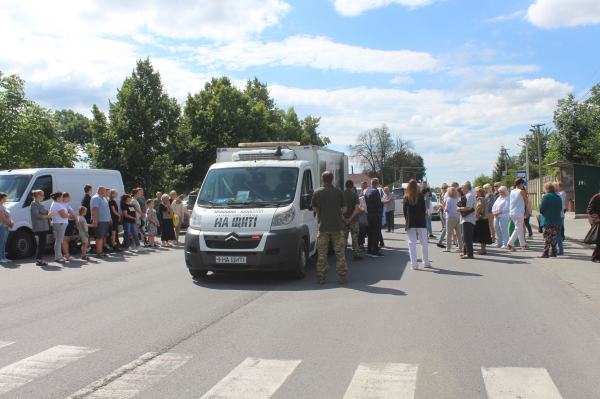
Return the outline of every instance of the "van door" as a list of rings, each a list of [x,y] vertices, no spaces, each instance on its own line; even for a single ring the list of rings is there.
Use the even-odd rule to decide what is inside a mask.
[[[312,171],[308,168],[303,171],[300,195],[301,193],[300,212],[302,223],[308,226],[310,238],[309,254],[313,254],[316,249],[316,244],[318,225],[317,218],[311,207],[307,207],[303,202],[304,195],[307,194],[313,190],[313,184]]]
[[[32,191],[37,190],[42,190],[44,193],[44,197],[43,204],[48,208],[50,207],[51,201],[50,197],[51,193],[55,191],[55,184],[53,184],[53,178],[52,174],[41,174],[43,175],[36,176],[34,181],[29,190],[25,201],[23,207],[28,207],[33,201],[31,194]]]

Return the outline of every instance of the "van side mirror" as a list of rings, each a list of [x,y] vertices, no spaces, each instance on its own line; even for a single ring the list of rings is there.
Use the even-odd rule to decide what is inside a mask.
[[[307,192],[308,193],[303,195],[302,204],[302,209],[311,209],[312,196],[314,191],[315,190],[310,190]]]

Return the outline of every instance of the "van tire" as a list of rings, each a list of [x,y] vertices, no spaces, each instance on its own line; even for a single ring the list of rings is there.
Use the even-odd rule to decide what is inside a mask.
[[[30,233],[25,230],[19,230],[14,233],[9,248],[9,253],[12,259],[21,259],[29,257],[33,255],[36,245],[35,239]]]
[[[188,269],[191,276],[196,279],[200,279],[206,277],[208,272],[207,270],[200,270]]]
[[[303,238],[300,243],[296,262],[295,269],[291,273],[291,277],[298,280],[302,279],[306,276],[308,253],[305,240]]]

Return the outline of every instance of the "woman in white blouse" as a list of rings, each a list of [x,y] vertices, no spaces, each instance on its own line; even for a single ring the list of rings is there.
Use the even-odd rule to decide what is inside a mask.
[[[494,216],[494,228],[498,242],[495,247],[505,248],[509,239],[509,234],[508,230],[509,226],[510,199],[508,195],[508,189],[504,186],[499,188],[500,197],[495,202],[492,209],[492,212]]]

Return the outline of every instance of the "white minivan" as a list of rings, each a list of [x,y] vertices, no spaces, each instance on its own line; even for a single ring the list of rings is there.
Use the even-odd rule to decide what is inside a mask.
[[[120,196],[125,192],[120,171],[95,169],[47,168],[42,169],[20,169],[0,171],[0,192],[7,193],[7,200],[5,206],[11,213],[11,217],[15,226],[10,230],[7,245],[7,249],[12,259],[24,258],[34,254],[36,242],[31,229],[31,219],[29,207],[32,201],[31,192],[35,190],[42,190],[44,194],[44,204],[49,209],[51,204],[50,194],[57,191],[68,192],[71,197],[69,204],[76,213],[84,194],[84,186],[88,184],[92,185],[94,194],[99,186],[117,190]],[[48,236],[48,244],[54,243],[53,237]]]

